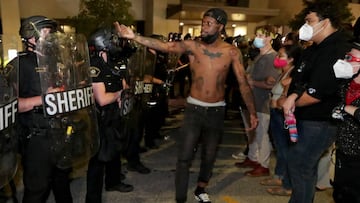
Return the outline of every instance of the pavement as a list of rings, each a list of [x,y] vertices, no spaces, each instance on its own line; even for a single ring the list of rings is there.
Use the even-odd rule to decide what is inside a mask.
[[[145,175],[134,172],[127,171],[125,165],[122,172],[126,175],[125,183],[134,185],[134,191],[128,193],[112,192],[107,192],[103,191],[103,203],[174,203],[175,189],[174,179],[176,159],[176,150],[175,143],[182,137],[179,132],[179,128],[183,119],[183,106],[184,100],[170,100],[169,104],[171,116],[166,119],[166,125],[162,128],[161,133],[166,139],[156,140],[160,148],[141,153],[141,158],[144,164],[151,169],[151,173]],[[207,190],[213,203],[288,203],[289,197],[283,196],[272,196],[265,191],[267,187],[259,184],[260,181],[267,177],[248,177],[243,174],[249,169],[239,169],[233,165],[237,160],[233,159],[231,154],[241,151],[245,149],[246,137],[239,112],[235,110],[229,110],[225,124],[224,136],[220,145],[212,177]],[[86,166],[76,169],[72,175],[73,179],[71,186],[74,203],[84,203],[86,191]],[[188,202],[193,203],[197,202],[193,196],[200,164],[199,153],[196,153],[191,169],[188,194]],[[328,190],[316,193],[314,203],[333,203],[331,195],[333,189]],[[19,177],[17,182],[18,192],[18,200],[22,199],[23,188]],[[273,174],[275,161],[274,152],[271,157],[271,164],[270,168]],[[47,202],[51,203],[55,203],[52,194]]]

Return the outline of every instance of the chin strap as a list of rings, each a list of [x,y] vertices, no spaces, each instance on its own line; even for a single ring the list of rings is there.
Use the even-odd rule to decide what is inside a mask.
[[[36,45],[33,44],[27,41],[26,42],[26,50],[29,50],[29,48],[33,50],[33,51],[36,50]]]

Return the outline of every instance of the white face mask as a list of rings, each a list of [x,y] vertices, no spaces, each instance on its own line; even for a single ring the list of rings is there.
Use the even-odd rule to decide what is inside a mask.
[[[312,40],[310,39],[322,30],[318,30],[315,34],[314,32],[314,28],[307,23],[306,23],[300,28],[299,33],[299,39],[301,40],[308,41]],[[320,25],[318,24],[322,22],[321,21],[317,23],[314,27],[318,25]]]
[[[335,74],[336,78],[339,78],[348,79],[352,78],[354,74],[353,71],[353,67],[350,63],[340,59],[338,59],[338,60],[333,66],[333,67]]]

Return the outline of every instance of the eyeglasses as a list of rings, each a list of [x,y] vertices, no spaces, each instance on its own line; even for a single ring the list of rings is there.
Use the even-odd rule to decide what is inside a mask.
[[[349,53],[348,52],[345,56],[345,60],[348,62],[360,62],[360,58],[358,58]]]

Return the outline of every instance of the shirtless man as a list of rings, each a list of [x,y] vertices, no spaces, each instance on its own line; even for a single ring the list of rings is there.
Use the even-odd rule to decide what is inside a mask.
[[[192,84],[186,106],[184,117],[184,121],[181,131],[182,135],[182,139],[179,144],[176,171],[175,186],[176,184],[176,199],[177,203],[181,203],[186,202],[189,177],[189,171],[194,153],[194,148],[196,148],[200,139],[202,144],[201,159],[201,163],[197,187],[194,193],[196,201],[203,202],[211,202],[208,195],[205,190],[211,176],[216,156],[217,148],[223,132],[223,128],[225,108],[224,94],[225,92],[225,80],[230,67],[232,67],[239,83],[240,91],[250,113],[250,120],[251,126],[248,130],[252,130],[256,128],[258,122],[254,105],[254,100],[252,92],[246,79],[244,68],[240,61],[242,57],[241,52],[236,47],[224,42],[221,38],[221,33],[224,29],[227,21],[227,15],[223,10],[216,8],[212,8],[205,12],[202,20],[201,33],[201,41],[193,40],[187,40],[175,42],[165,42],[152,38],[144,37],[134,34],[130,28],[115,22],[115,26],[121,37],[127,38],[154,49],[164,52],[179,53],[177,54],[187,53],[189,57],[190,68],[192,75]]]

